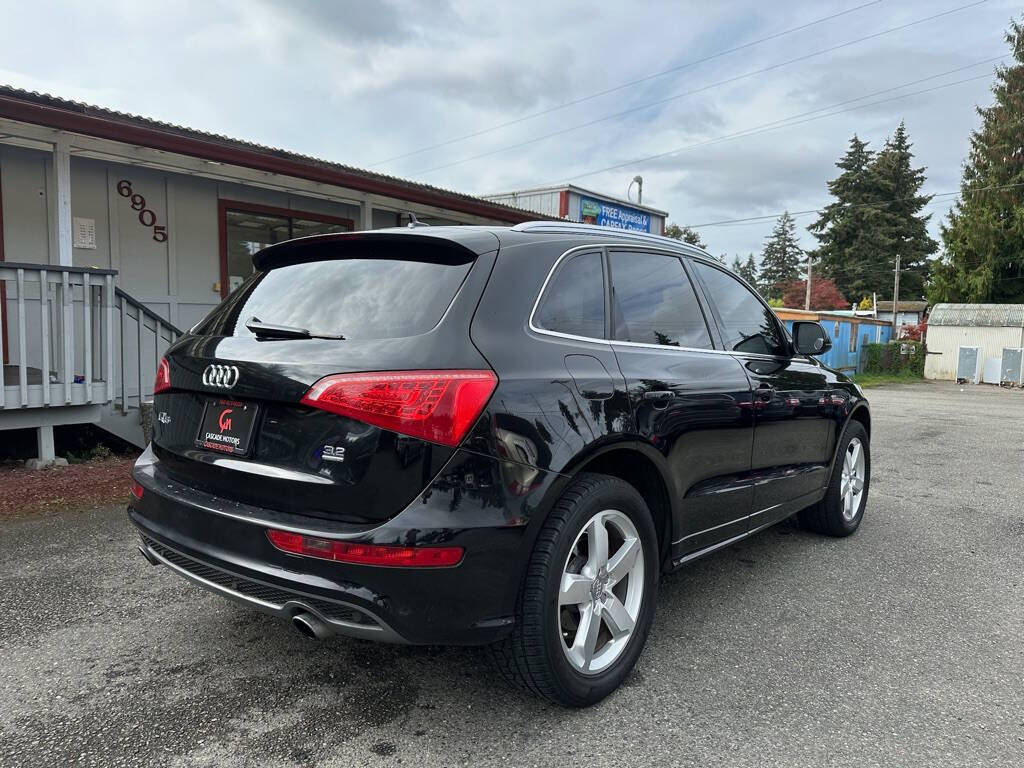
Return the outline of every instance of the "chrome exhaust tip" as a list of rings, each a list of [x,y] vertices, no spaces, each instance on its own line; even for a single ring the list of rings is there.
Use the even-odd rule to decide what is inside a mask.
[[[160,561],[152,554],[148,548],[141,544],[138,546],[138,550],[140,553],[147,561],[150,565],[155,566],[160,565]]]
[[[308,612],[298,612],[292,618],[293,624],[299,632],[308,637],[313,639],[322,640],[334,634],[329,626],[316,616]]]

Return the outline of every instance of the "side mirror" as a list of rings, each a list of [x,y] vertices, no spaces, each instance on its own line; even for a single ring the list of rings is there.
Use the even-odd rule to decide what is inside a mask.
[[[809,321],[794,321],[793,326],[793,337],[795,350],[798,354],[811,356],[824,354],[831,349],[832,345],[830,338],[820,323]]]

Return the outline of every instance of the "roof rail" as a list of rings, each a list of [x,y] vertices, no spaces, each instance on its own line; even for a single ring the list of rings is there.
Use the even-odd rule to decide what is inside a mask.
[[[703,249],[683,241],[660,235],[611,227],[571,222],[537,221],[531,221],[518,224],[512,227],[511,231],[554,234],[574,234],[647,240],[663,244],[670,244],[677,247],[682,246],[692,248],[703,255],[708,254]]]

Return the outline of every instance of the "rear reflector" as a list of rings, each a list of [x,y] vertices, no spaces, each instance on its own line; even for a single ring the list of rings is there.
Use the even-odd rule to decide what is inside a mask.
[[[169,372],[169,364],[166,357],[160,359],[155,379],[153,390],[154,395],[170,389],[171,387]]]
[[[476,370],[431,370],[329,375],[317,381],[301,400],[304,404],[410,436],[450,446],[458,445],[479,416],[496,387],[497,378],[492,371]]]
[[[278,549],[287,553],[341,562],[370,565],[401,567],[442,567],[458,565],[463,555],[463,547],[416,547],[384,546],[354,543],[303,535],[269,528],[267,534],[270,541]]]
[[[132,495],[135,499],[140,500],[142,499],[144,494],[144,490],[142,486],[137,482],[133,482],[130,489]]]

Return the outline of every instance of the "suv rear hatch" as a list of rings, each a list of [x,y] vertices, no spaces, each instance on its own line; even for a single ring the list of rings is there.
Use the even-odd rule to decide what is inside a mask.
[[[200,324],[168,350],[155,397],[153,451],[170,478],[230,500],[289,513],[374,526],[398,513],[423,491],[446,462],[485,405],[495,380],[488,363],[471,343],[468,329],[480,294],[490,272],[499,241],[489,231],[448,231],[445,236],[390,232],[319,236],[275,245],[254,256],[255,273]]]

